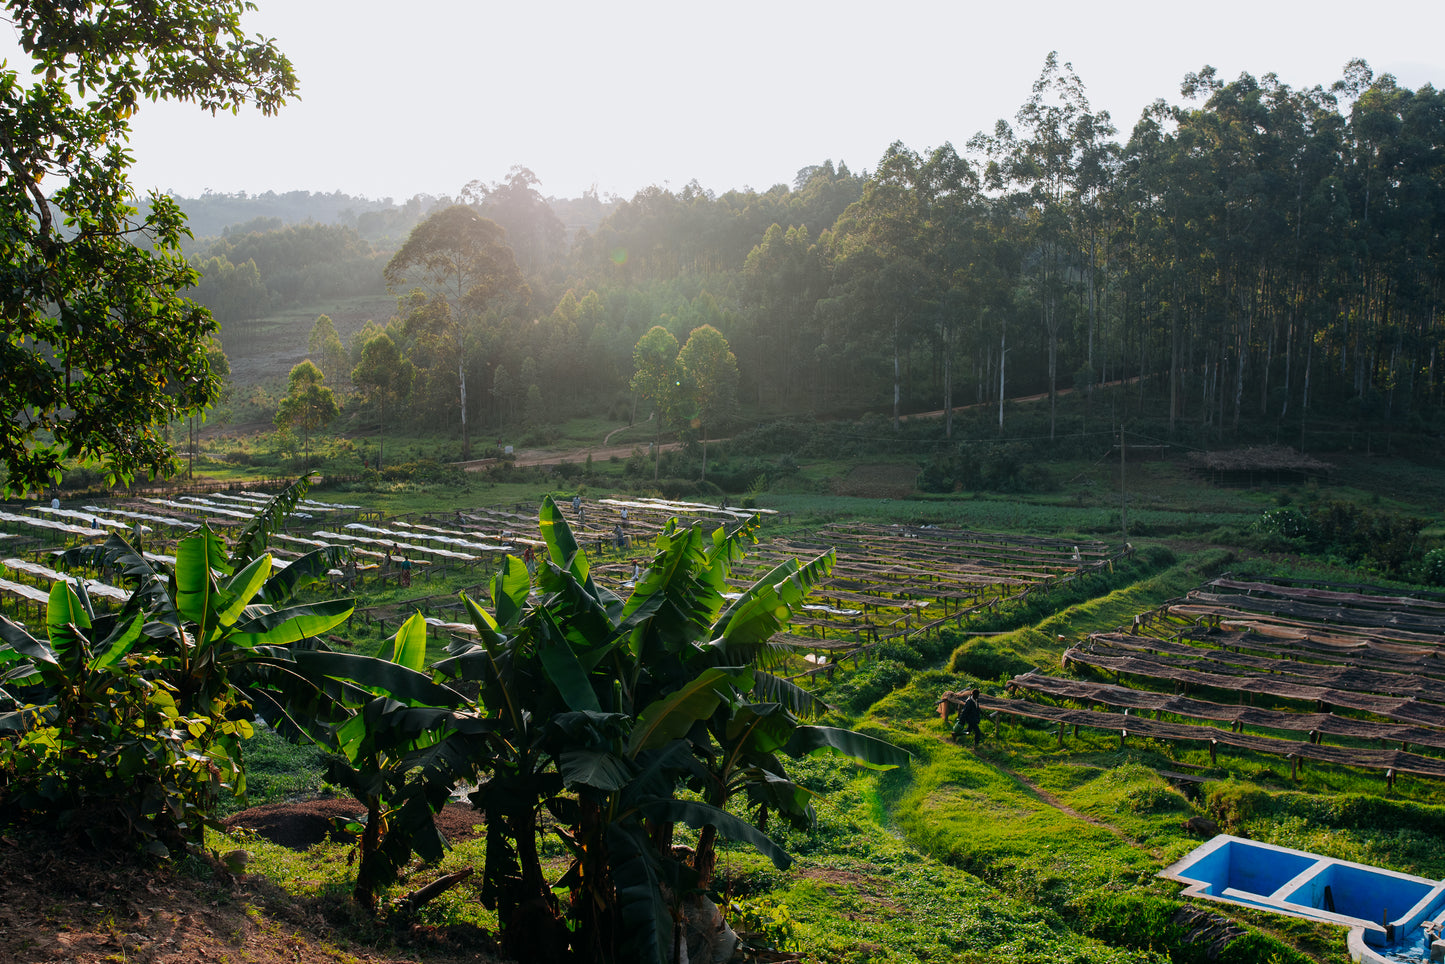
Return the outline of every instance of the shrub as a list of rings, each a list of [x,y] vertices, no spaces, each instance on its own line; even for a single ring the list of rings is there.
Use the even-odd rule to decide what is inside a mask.
[[[1285,538],[1301,540],[1309,538],[1314,534],[1314,528],[1307,517],[1300,511],[1288,508],[1278,508],[1266,511],[1253,525],[1252,529],[1260,533],[1281,536]]]
[[[1266,814],[1274,808],[1272,799],[1267,792],[1232,781],[1208,785],[1206,789],[1206,806],[1222,827],[1231,828],[1244,822]]]
[[[1422,581],[1430,585],[1445,585],[1445,548],[1437,548],[1429,551],[1423,559],[1421,574]]]
[[[1009,647],[997,645],[987,638],[976,638],[955,650],[949,666],[950,672],[968,674],[978,679],[991,680],[1018,675],[1036,668]]]
[[[922,653],[904,641],[895,639],[890,639],[879,644],[873,652],[877,658],[895,661],[904,665],[911,669],[917,669],[922,667],[926,661]]]
[[[842,681],[834,691],[833,696],[853,712],[864,712],[880,699],[909,682],[911,675],[907,667],[897,660],[881,659],[868,664]]]

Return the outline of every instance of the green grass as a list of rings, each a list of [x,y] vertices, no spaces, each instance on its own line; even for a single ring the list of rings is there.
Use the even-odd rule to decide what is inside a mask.
[[[962,627],[958,646],[935,639],[916,647],[897,689],[884,688],[831,719],[899,743],[915,754],[912,768],[877,776],[828,760],[803,760],[796,773],[817,793],[817,825],[805,830],[769,826],[799,862],[783,873],[747,849],[726,848],[719,873],[736,905],[733,914],[782,947],[801,949],[814,961],[1055,961],[1195,964],[1197,952],[1173,923],[1178,887],[1155,874],[1199,843],[1182,825],[1191,815],[1210,815],[1229,830],[1259,839],[1432,877],[1445,875],[1445,787],[1405,777],[1387,794],[1380,774],[1310,763],[1294,782],[1287,761],[1224,749],[1213,767],[1203,746],[1132,740],[1122,749],[1117,735],[1085,731],[1059,745],[1056,728],[1008,720],[978,754],[949,742],[934,711],[940,693],[981,682],[992,691],[1019,666],[1053,670],[1064,647],[1093,631],[1112,630],[1227,569],[1244,575],[1297,574],[1348,581],[1354,574],[1328,563],[1241,549],[1235,540],[1267,507],[1314,499],[1350,497],[1411,513],[1434,514],[1445,485],[1437,472],[1382,458],[1331,484],[1253,491],[1213,489],[1171,462],[1129,466],[1129,533],[1139,555],[1113,574]],[[760,504],[784,512],[764,521],[764,535],[810,533],[831,521],[924,522],[970,529],[1120,540],[1118,465],[1051,463],[1056,491],[1024,495],[970,493],[890,500],[844,498],[821,493],[852,463],[814,460],[761,495]],[[472,475],[461,485],[407,483],[372,491],[315,491],[312,497],[365,504],[388,514],[538,502],[542,492],[600,494],[629,488],[619,465],[598,460],[587,477],[508,481]],[[1227,964],[1347,960],[1341,930],[1220,905],[1208,907],[1249,931],[1219,959]],[[306,900],[343,901],[351,882],[343,845],[295,856],[255,844],[259,867]],[[421,593],[450,594],[487,576],[481,570],[447,572],[403,590],[364,591],[360,605],[393,604]],[[423,910],[424,922],[492,925],[468,884]],[[450,853],[441,869],[415,868],[389,895],[394,896],[446,869],[484,862],[479,844],[467,843]],[[282,792],[306,764],[278,761],[274,777],[253,771],[253,796]],[[610,422],[580,419],[554,430],[558,449],[606,434]],[[1157,770],[1193,767],[1207,781],[1192,799],[1160,777]],[[456,440],[406,440],[387,447],[398,456],[445,452]],[[390,637],[355,623],[357,650],[376,653]],[[819,691],[836,702],[859,689],[844,674]],[[613,439],[646,443],[652,435],[644,424]],[[260,745],[247,758],[261,767]]]

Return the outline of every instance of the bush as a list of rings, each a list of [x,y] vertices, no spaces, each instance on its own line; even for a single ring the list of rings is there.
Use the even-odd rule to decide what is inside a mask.
[[[422,459],[409,462],[393,464],[383,467],[379,477],[386,482],[406,482],[460,486],[466,483],[467,475],[464,471],[431,459]]]
[[[1421,581],[1431,585],[1445,585],[1445,548],[1437,548],[1429,551],[1423,559],[1421,570]]]
[[[1039,462],[1040,454],[1023,442],[968,442],[959,444],[954,451],[938,455],[923,466],[916,481],[917,487],[923,492],[946,493],[958,490],[1027,493],[1048,492],[1057,488],[1057,481],[1047,467]]]
[[[901,662],[891,659],[881,659],[868,664],[842,681],[833,692],[833,697],[854,713],[864,712],[880,699],[909,682],[911,675],[907,667]]]
[[[709,481],[703,481],[673,478],[665,478],[657,482],[657,488],[664,498],[671,500],[681,500],[704,499],[710,501],[720,501],[724,493],[718,486]]]
[[[1265,815],[1274,809],[1272,798],[1264,791],[1232,781],[1206,785],[1206,807],[1221,826],[1227,829],[1235,827],[1246,821]]]
[[[986,638],[976,638],[955,650],[949,666],[949,672],[967,674],[982,680],[992,680],[1019,675],[1035,668],[1031,663],[1006,646],[999,646]]]
[[[879,644],[873,651],[874,656],[880,659],[891,660],[902,664],[910,669],[917,669],[922,667],[926,661],[924,655],[903,640],[891,639]]]
[[[771,455],[777,453],[790,453],[804,450],[812,439],[817,427],[813,422],[788,419],[757,426],[744,432],[734,434],[728,444],[731,451],[739,454]]]
[[[1300,511],[1288,508],[1279,508],[1266,511],[1252,526],[1253,530],[1260,533],[1280,536],[1287,539],[1302,540],[1310,538],[1314,533],[1314,528],[1307,517]]]

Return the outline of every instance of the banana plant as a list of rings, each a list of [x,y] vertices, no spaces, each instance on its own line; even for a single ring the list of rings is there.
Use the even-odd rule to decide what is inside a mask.
[[[347,683],[369,696],[353,707],[347,720],[332,727],[328,742],[334,751],[327,768],[327,780],[348,790],[366,811],[358,829],[358,868],[353,890],[354,900],[374,911],[378,890],[394,881],[413,853],[428,861],[440,860],[446,845],[433,820],[457,784],[472,778],[484,757],[481,738],[490,726],[464,709],[466,701],[460,693],[436,682],[425,672],[426,622],[418,612],[399,628],[389,654],[375,659],[344,653],[316,653],[299,655],[300,670],[320,684],[322,676]]]
[[[271,500],[230,555],[217,535],[205,527],[180,542],[173,567],[153,563],[123,539],[113,536],[100,546],[72,551],[63,557],[71,566],[109,567],[120,572],[133,593],[118,612],[96,614],[79,580],[74,589],[57,583],[47,610],[48,640],[37,640],[9,620],[0,624],[0,724],[21,735],[6,747],[13,765],[31,777],[24,805],[64,816],[87,798],[105,799],[120,772],[134,776],[140,802],[129,829],[150,845],[168,835],[170,844],[197,844],[221,788],[245,795],[242,747],[256,714],[297,727],[332,715],[340,699],[360,692],[356,684],[334,680],[321,690],[296,659],[320,647],[316,640],[350,616],[353,603],[345,599],[295,606],[290,601],[298,589],[324,576],[330,558],[317,552],[279,570],[258,548],[306,490],[304,479]]]
[[[100,847],[131,839],[151,853],[164,856],[173,848],[199,843],[211,809],[222,789],[244,792],[244,772],[235,745],[252,734],[251,722],[219,714],[187,712],[178,702],[139,616],[110,624],[110,630],[102,634],[82,584],[55,583],[47,605],[46,638],[35,638],[16,623],[0,616],[0,729],[12,737],[0,742],[0,772],[9,776],[0,793],[6,807],[51,817],[60,828],[78,826]]]
[[[317,549],[281,568],[260,548],[309,489],[304,476],[267,502],[230,547],[206,525],[178,542],[173,566],[152,561],[117,534],[98,546],[72,549],[61,558],[70,565],[117,571],[133,592],[118,614],[102,618],[105,623],[126,622],[142,615],[145,637],[163,658],[166,678],[186,712],[254,713],[294,731],[300,728],[287,707],[305,708],[307,720],[324,710],[326,700],[316,700],[312,681],[297,673],[291,653],[319,648],[318,640],[350,617],[355,605],[351,598],[334,598],[299,605],[291,602],[301,589],[323,582],[343,550],[330,547]]]
[[[515,953],[527,944],[507,937],[525,927],[528,940],[547,932],[547,947],[567,945],[583,960],[673,961],[681,948],[683,906],[699,892],[699,867],[674,855],[671,828],[679,822],[749,843],[784,868],[787,854],[754,825],[728,812],[722,805],[737,791],[791,814],[806,815],[806,793],[788,781],[774,751],[838,750],[887,768],[907,759],[900,750],[857,734],[804,725],[798,715],[817,710],[819,701],[770,672],[782,655],[769,641],[814,583],[831,569],[831,556],[779,567],[731,604],[724,594],[732,567],[756,532],[756,521],[732,533],[665,527],[648,569],[626,600],[598,586],[561,512],[547,499],[540,515],[547,553],[536,580],[542,602],[529,606],[526,569],[510,557],[490,585],[494,614],[466,598],[480,642],[453,645],[453,656],[437,669],[478,685],[477,713],[496,725],[489,775],[472,800],[488,812],[488,862],[482,896],[498,909],[506,949]],[[560,879],[549,885],[536,854],[541,811],[548,811],[574,860]],[[704,789],[703,801],[678,796],[684,785]],[[551,898],[555,887],[569,893],[565,908]]]

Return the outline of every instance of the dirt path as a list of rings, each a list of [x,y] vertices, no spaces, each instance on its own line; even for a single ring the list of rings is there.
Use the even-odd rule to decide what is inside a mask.
[[[608,447],[605,443],[600,447],[577,448],[568,450],[526,449],[514,452],[512,464],[523,467],[558,464],[564,462],[584,463],[589,455],[595,460],[609,460],[614,457],[625,459],[640,447],[632,444]],[[455,463],[457,467],[470,472],[481,471],[500,462],[496,457]],[[679,448],[679,442],[663,443],[662,450],[667,451]]]
[[[1091,824],[1109,832],[1131,846],[1140,847],[1140,843],[1132,838],[1119,828],[1105,821],[1074,809],[1034,783],[1022,774],[995,760],[989,760],[991,764],[1007,775],[1041,802],[1069,816]],[[1157,852],[1151,851],[1156,858],[1160,856]]]

